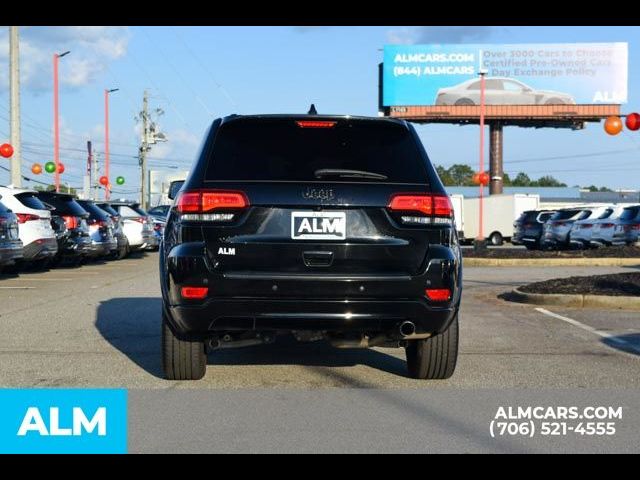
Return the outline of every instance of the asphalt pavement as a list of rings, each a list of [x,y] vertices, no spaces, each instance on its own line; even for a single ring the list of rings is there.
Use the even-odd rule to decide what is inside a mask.
[[[210,354],[206,377],[201,381],[180,383],[163,380],[160,363],[160,299],[156,253],[149,253],[124,260],[15,276],[0,275],[0,387],[48,386],[149,388],[159,389],[257,389],[392,388],[415,389],[457,388],[607,388],[611,387],[632,388],[640,386],[640,314],[628,311],[549,308],[545,313],[532,306],[509,303],[498,296],[514,287],[528,282],[563,276],[600,274],[626,271],[630,268],[581,267],[543,268],[494,267],[465,269],[461,324],[461,350],[457,371],[449,381],[417,381],[406,377],[403,349],[337,350],[323,343],[301,344],[284,340],[273,345],[217,351]]]

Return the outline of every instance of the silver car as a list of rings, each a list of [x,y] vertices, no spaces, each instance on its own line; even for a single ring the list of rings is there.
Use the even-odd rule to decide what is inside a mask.
[[[485,104],[490,105],[543,105],[566,104],[576,104],[575,99],[570,95],[565,93],[547,90],[536,90],[517,80],[504,77],[486,77],[485,82]],[[436,96],[435,105],[480,105],[481,80],[471,79],[457,85],[439,89]]]
[[[546,221],[543,229],[542,244],[543,248],[565,248],[569,247],[570,241],[570,234],[572,226],[574,222],[588,217],[591,213],[586,209],[582,208],[560,209]]]
[[[612,241],[612,245],[632,245],[640,242],[640,205],[626,207],[617,220]]]

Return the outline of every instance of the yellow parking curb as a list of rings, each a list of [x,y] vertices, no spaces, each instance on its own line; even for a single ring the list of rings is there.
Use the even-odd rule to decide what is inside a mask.
[[[522,292],[520,289],[516,288],[511,293],[510,299],[517,302],[539,305],[551,305],[568,307],[589,308],[602,308],[626,310],[640,310],[640,296],[614,296],[602,295],[580,294],[542,294]]]
[[[539,267],[552,266],[640,266],[640,258],[587,258],[583,257],[571,258],[524,258],[520,259],[514,258],[485,258],[463,257],[463,266],[468,267],[501,266],[519,266],[526,267],[535,266]]]

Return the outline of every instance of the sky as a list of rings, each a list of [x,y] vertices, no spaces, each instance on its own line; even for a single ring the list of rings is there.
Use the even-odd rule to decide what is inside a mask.
[[[72,53],[60,59],[60,83],[61,160],[67,168],[62,180],[79,189],[86,162],[86,141],[91,140],[100,160],[104,149],[104,89],[120,88],[110,96],[110,140],[112,180],[121,174],[127,183],[118,190],[124,195],[134,196],[140,186],[137,153],[141,128],[135,118],[142,107],[143,92],[148,89],[151,108],[164,111],[155,119],[169,141],[153,146],[149,156],[151,169],[172,171],[189,169],[208,126],[215,118],[233,113],[305,113],[313,102],[320,113],[330,113],[377,116],[378,104],[378,64],[385,44],[455,43],[510,43],[629,42],[629,103],[622,108],[625,113],[640,110],[640,27],[455,27],[399,26],[353,27],[20,27],[21,107],[24,174],[45,182],[50,180],[46,173],[37,178],[30,174],[31,165],[53,160],[52,54],[68,50]],[[608,136],[599,124],[589,124],[585,130],[504,128],[505,172],[514,175],[521,170],[534,177],[550,174],[571,186],[603,185],[612,188],[640,188],[640,131]],[[478,164],[479,126],[421,125],[416,127],[433,163],[446,166],[456,163]],[[0,143],[9,140],[8,27],[0,27]],[[0,184],[9,183],[8,173],[0,169]]]

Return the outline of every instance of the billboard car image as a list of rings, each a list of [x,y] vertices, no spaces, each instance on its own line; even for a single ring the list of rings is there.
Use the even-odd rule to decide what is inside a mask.
[[[489,105],[525,105],[529,104],[538,105],[571,104],[576,104],[575,100],[570,94],[549,90],[541,90],[535,89],[520,81],[504,77],[490,77],[485,79],[485,103]],[[435,105],[480,105],[481,81],[474,78],[450,87],[444,87],[439,89],[436,96]]]

